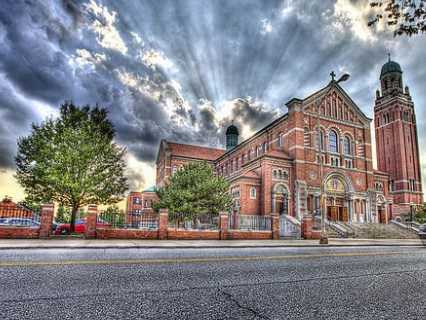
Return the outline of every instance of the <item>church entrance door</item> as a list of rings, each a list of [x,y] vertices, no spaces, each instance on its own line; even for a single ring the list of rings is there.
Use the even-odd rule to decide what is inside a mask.
[[[349,220],[348,208],[347,207],[335,206],[328,206],[327,209],[327,216],[328,220],[333,221],[335,221],[348,222]]]
[[[386,218],[385,209],[384,211],[382,207],[379,207],[378,209],[378,213],[379,223],[384,223],[382,224],[386,223]]]

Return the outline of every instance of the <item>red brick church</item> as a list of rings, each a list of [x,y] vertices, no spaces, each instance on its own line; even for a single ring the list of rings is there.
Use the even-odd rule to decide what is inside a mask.
[[[403,214],[409,214],[414,207],[422,202],[422,190],[415,111],[408,87],[403,86],[402,71],[399,64],[390,60],[383,65],[380,76],[381,90],[377,90],[374,111],[374,117],[378,170],[373,168],[371,125],[372,119],[368,118],[338,83],[343,79],[335,80],[332,72],[332,79],[327,86],[303,99],[294,98],[287,102],[288,112],[260,130],[248,139],[239,142],[239,129],[232,124],[226,131],[226,150],[183,144],[162,140],[158,151],[156,185],[160,186],[186,162],[204,160],[210,162],[219,175],[224,176],[231,184],[230,191],[234,200],[234,210],[244,215],[269,215],[273,213],[288,214],[300,220],[304,216],[319,215],[320,195],[323,194],[323,206],[328,219],[346,222],[375,222],[384,223]]]

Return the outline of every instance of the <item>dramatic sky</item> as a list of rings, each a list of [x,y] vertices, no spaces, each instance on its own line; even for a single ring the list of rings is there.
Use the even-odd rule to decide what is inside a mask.
[[[426,132],[426,66],[426,36],[392,38],[392,33],[382,27],[372,30],[366,24],[370,11],[367,1],[333,0],[314,1],[262,0],[134,0],[130,1],[96,0],[2,0],[0,8],[0,198],[6,194],[20,200],[24,195],[13,177],[17,137],[28,134],[32,122],[38,123],[47,117],[55,117],[60,104],[66,99],[80,105],[97,103],[108,109],[117,133],[117,142],[128,149],[128,175],[133,189],[138,190],[154,184],[154,163],[159,141],[163,138],[183,142],[222,147],[224,127],[234,118],[245,138],[287,110],[283,104],[293,97],[302,98],[328,83],[330,71],[351,73],[351,79],[342,85],[362,110],[372,118],[374,98],[381,66],[387,59],[387,51],[403,67],[405,84],[409,85],[416,107],[419,133]],[[423,172],[426,172],[426,137],[420,134]]]

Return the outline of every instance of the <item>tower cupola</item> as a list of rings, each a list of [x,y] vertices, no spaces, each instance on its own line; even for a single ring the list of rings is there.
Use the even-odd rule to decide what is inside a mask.
[[[395,93],[403,93],[402,69],[398,63],[394,61],[392,61],[389,54],[388,60],[382,67],[380,77],[382,95],[384,96],[389,95]]]

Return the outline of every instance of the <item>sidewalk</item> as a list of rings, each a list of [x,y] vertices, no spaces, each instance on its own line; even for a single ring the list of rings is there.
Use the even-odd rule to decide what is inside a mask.
[[[233,248],[278,247],[344,247],[371,246],[426,246],[426,240],[409,239],[329,239],[329,245],[319,245],[318,240],[209,240],[117,240],[95,240],[73,239],[32,240],[16,239],[0,239],[0,250],[13,249],[100,249],[139,248]]]

